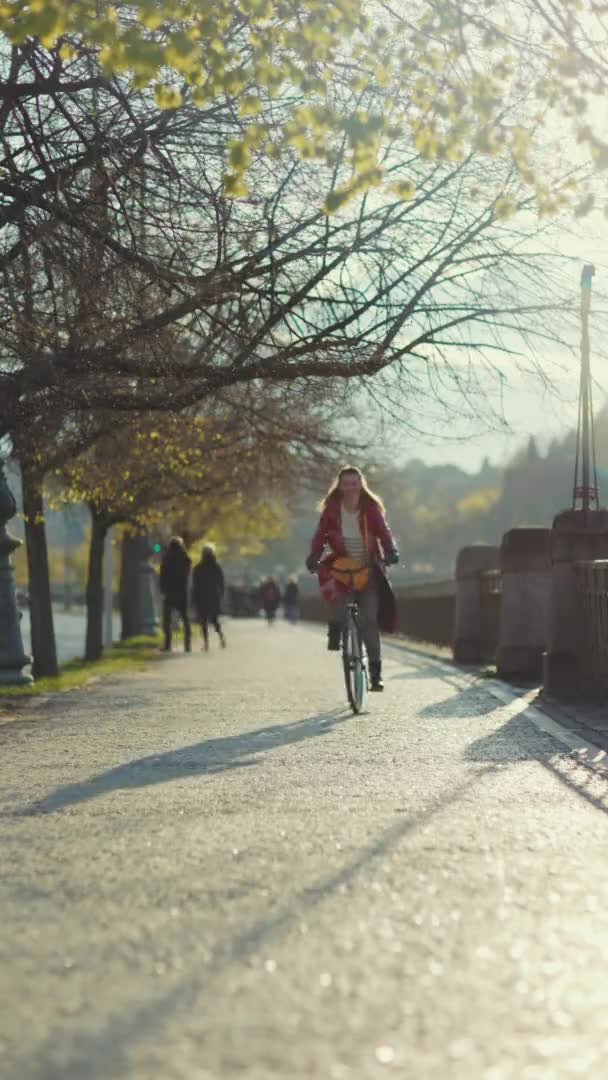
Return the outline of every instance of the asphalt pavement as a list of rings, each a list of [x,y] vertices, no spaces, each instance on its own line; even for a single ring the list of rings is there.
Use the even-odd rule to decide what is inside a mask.
[[[391,1076],[416,1079],[551,1080],[564,1077],[605,1077],[608,1052],[608,780],[576,754],[573,736],[528,710],[526,700],[497,696],[496,687],[396,645],[385,649],[385,694],[370,696],[368,714],[356,718],[345,708],[338,659],[325,651],[321,628],[228,621],[228,649],[173,655],[138,673],[61,695],[0,724],[0,996],[0,1074],[4,1080],[288,1080],[362,1080]]]

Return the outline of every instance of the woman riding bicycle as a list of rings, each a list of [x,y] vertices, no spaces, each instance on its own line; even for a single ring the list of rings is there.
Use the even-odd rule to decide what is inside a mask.
[[[328,606],[328,649],[339,651],[342,628],[350,588],[354,589],[360,612],[363,636],[368,655],[372,691],[382,691],[380,629],[393,633],[396,628],[396,606],[392,590],[383,570],[382,561],[387,565],[396,564],[399,558],[394,540],[386,522],[383,504],[368,488],[363,473],[356,467],[348,465],[341,469],[321,504],[320,520],[311,542],[311,551],[305,563],[311,573],[318,572],[321,592]],[[321,558],[325,548],[330,550]]]

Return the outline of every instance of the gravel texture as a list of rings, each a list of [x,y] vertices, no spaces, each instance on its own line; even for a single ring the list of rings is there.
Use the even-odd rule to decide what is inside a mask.
[[[385,649],[385,695],[371,695],[367,715],[354,718],[344,706],[338,659],[327,653],[318,627],[267,626],[260,620],[228,623],[229,648],[171,656],[144,672],[101,682],[88,691],[72,691],[1,727],[0,1074],[4,1080],[279,1080],[370,1080],[377,1077],[522,1080],[605,1076],[608,1051],[608,784],[604,778],[576,762],[558,742],[493,697],[487,687],[396,646]]]

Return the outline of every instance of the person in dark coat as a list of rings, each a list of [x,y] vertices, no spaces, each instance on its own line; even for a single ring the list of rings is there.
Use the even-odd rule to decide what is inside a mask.
[[[295,576],[290,576],[286,585],[283,598],[284,613],[286,620],[293,624],[297,622],[299,611],[298,607],[299,589]]]
[[[213,546],[207,543],[202,549],[201,558],[198,564],[194,567],[192,581],[192,603],[200,623],[204,650],[208,651],[208,630],[209,622],[213,625],[219,637],[222,648],[226,646],[226,641],[219,619],[225,584],[223,571],[217,560]]]
[[[183,622],[184,628],[184,648],[186,652],[191,651],[191,630],[187,607],[188,585],[191,565],[191,561],[185,549],[183,540],[179,537],[172,537],[169,543],[167,551],[163,557],[160,570],[160,590],[163,597],[163,611],[164,651],[171,651],[172,625],[172,616],[174,610],[178,612]]]
[[[273,577],[268,577],[262,584],[260,590],[260,595],[261,603],[266,615],[269,625],[273,624],[281,599],[280,591],[276,582]]]

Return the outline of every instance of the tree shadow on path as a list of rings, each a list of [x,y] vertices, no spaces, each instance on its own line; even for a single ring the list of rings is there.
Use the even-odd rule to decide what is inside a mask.
[[[216,739],[209,739],[199,743],[127,762],[83,781],[61,787],[44,798],[16,812],[13,816],[25,816],[54,813],[66,807],[85,802],[117,790],[145,787],[171,781],[181,777],[201,776],[256,765],[265,753],[309,738],[323,736],[352,716],[350,710],[341,709],[335,712],[318,714],[290,723],[271,725],[248,732]]]
[[[447,672],[443,672],[438,666],[420,664],[420,665],[412,663],[406,670],[395,672],[390,671],[385,674],[385,681],[414,680],[430,680],[453,686],[455,690],[460,691],[464,689],[462,679],[459,680],[457,676]]]
[[[440,701],[434,701],[420,710],[417,715],[439,719],[466,719],[489,714],[496,710],[504,707],[504,703],[492,696],[481,681],[471,686],[463,688],[458,687],[455,693]]]
[[[531,719],[522,714],[509,719],[495,731],[472,742],[465,751],[465,760],[477,763],[491,763],[498,767],[516,764],[535,760],[556,777],[562,785],[604,813],[608,813],[608,786],[605,778],[590,768],[553,735],[537,728]]]
[[[385,676],[385,681],[391,681],[413,679],[438,679],[438,671],[430,666],[412,666],[403,671],[387,674]]]
[[[392,821],[341,865],[309,884],[297,887],[288,900],[216,943],[205,966],[180,978],[164,993],[144,1001],[135,997],[130,1008],[124,1004],[106,1016],[96,1016],[88,1031],[86,1026],[66,1034],[60,1027],[54,1028],[34,1052],[26,1045],[15,1080],[104,1080],[111,1074],[113,1080],[135,1076],[133,1048],[150,1040],[157,1047],[170,1017],[182,1015],[192,1024],[192,1010],[196,1008],[200,1033],[205,1031],[204,997],[218,992],[218,982],[229,967],[249,962],[268,943],[284,940],[302,920],[344,886],[349,887],[375,863],[397,850],[402,841],[456,804],[496,771],[495,766],[490,764],[449,791],[444,792],[415,814],[403,816]]]

